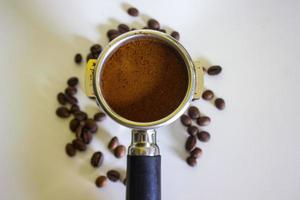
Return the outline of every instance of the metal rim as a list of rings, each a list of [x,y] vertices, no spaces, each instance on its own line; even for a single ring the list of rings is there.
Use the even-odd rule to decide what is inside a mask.
[[[194,65],[190,56],[184,47],[176,40],[172,37],[167,34],[158,31],[150,30],[138,30],[134,31],[131,31],[116,38],[112,41],[104,49],[100,55],[98,59],[95,67],[95,71],[93,81],[93,88],[95,93],[96,99],[97,104],[101,106],[104,111],[113,119],[119,123],[127,127],[138,129],[151,129],[160,127],[171,123],[177,119],[187,108],[193,97],[195,85],[195,70]],[[108,104],[104,98],[101,90],[100,83],[101,71],[106,60],[117,48],[125,42],[134,38],[148,36],[157,38],[169,44],[179,52],[183,59],[186,65],[187,69],[189,82],[186,94],[180,105],[172,113],[165,117],[159,120],[151,122],[137,122],[129,120],[121,116],[113,111]]]

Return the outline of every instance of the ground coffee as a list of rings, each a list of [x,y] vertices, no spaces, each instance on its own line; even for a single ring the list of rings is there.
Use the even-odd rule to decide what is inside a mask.
[[[101,76],[101,90],[106,101],[115,112],[127,119],[138,122],[148,122],[161,119],[172,113],[181,103],[186,93],[188,85],[188,76],[185,64],[178,52],[168,45],[163,43],[157,39],[145,37],[131,41],[118,48],[107,61],[104,66]]]

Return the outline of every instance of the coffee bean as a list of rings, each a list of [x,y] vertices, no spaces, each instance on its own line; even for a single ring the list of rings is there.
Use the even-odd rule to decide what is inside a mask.
[[[59,94],[58,92],[57,98],[58,102],[62,105],[64,105],[68,102],[66,97],[64,93],[60,92]]]
[[[95,183],[97,187],[101,188],[107,185],[107,178],[104,176],[100,176],[96,179]]]
[[[197,119],[197,124],[200,126],[206,126],[210,124],[211,120],[208,116],[202,116]]]
[[[185,145],[185,149],[190,152],[192,150],[193,150],[197,142],[197,140],[195,136],[189,136],[187,140],[186,141]]]
[[[86,113],[82,111],[79,111],[74,113],[74,117],[80,121],[88,119],[87,118],[87,114]]]
[[[82,132],[81,137],[82,141],[86,144],[90,144],[90,143],[92,140],[93,136],[91,132],[85,130],[85,131]]]
[[[108,149],[112,151],[115,149],[117,149],[115,148],[119,145],[119,141],[117,137],[113,137],[110,141],[108,145]]]
[[[85,129],[86,129],[92,133],[98,132],[97,131],[98,127],[96,122],[92,119],[87,119],[85,122],[84,126],[82,127]]]
[[[128,32],[130,29],[126,24],[119,24],[118,29],[121,34]]]
[[[72,142],[74,148],[80,151],[85,151],[86,149],[86,145],[82,140],[78,139],[74,139]]]
[[[114,154],[116,158],[121,158],[125,156],[126,152],[126,147],[122,145],[117,146],[114,150]]]
[[[202,154],[202,149],[201,149],[197,147],[196,148],[195,147],[193,151],[191,151],[191,155],[190,153],[191,157],[197,158],[196,159],[200,157]]]
[[[213,99],[214,95],[213,91],[209,90],[205,90],[202,95],[202,98],[205,100],[209,100]]]
[[[99,151],[98,151],[94,153],[91,158],[91,165],[94,167],[100,167],[102,165],[104,158],[103,153]]]
[[[177,40],[181,39],[180,38],[180,36],[179,32],[175,31],[174,30],[171,34],[171,36]]]
[[[221,73],[222,69],[220,66],[216,65],[215,66],[211,66],[207,69],[207,73],[210,75],[217,75]]]
[[[107,33],[107,37],[110,38],[113,34],[117,34],[120,32],[118,30],[114,29],[110,29]]]
[[[182,117],[180,118],[183,125],[188,127],[189,126],[192,124],[192,120],[189,116],[184,114],[185,115],[180,116]]]
[[[197,165],[197,161],[196,158],[189,156],[191,157],[188,157],[186,161],[189,166],[193,167]]]
[[[90,50],[94,55],[98,55],[96,56],[98,57],[102,50],[102,46],[99,44],[95,44],[90,47]]]
[[[71,113],[75,113],[79,111],[80,111],[80,109],[78,105],[76,104],[72,104],[70,110]]]
[[[70,112],[66,107],[60,106],[62,107],[57,108],[56,112],[57,116],[58,116],[62,118],[68,118],[70,116]]]
[[[74,87],[78,85],[79,81],[77,77],[72,77],[68,79],[67,83],[70,87]]]
[[[195,136],[199,131],[199,129],[195,126],[189,126],[187,129],[187,131],[190,135]]]
[[[160,25],[158,21],[154,19],[150,19],[147,24],[150,29],[152,29],[156,30],[160,29]]]
[[[73,96],[67,95],[65,95],[68,102],[72,105],[79,103],[78,102],[77,98]]]
[[[92,53],[89,53],[86,58],[87,63],[90,59],[97,59],[97,57],[94,57],[96,56]]]
[[[75,132],[76,138],[77,139],[83,140],[82,139],[82,135],[83,129],[81,125],[79,126],[78,126]]]
[[[77,93],[77,89],[74,87],[70,87],[70,86],[65,89],[65,94],[69,95],[67,96],[72,96],[76,94]]]
[[[99,112],[94,115],[94,120],[98,122],[99,122],[103,121],[106,117],[105,113],[101,112]]]
[[[188,111],[188,115],[193,119],[196,119],[200,117],[200,112],[198,108],[194,106],[190,106],[192,107],[189,107]]]
[[[115,39],[116,38],[122,34],[118,32],[119,33],[115,33],[110,36],[109,41],[111,41]]]
[[[65,148],[65,150],[68,156],[72,157],[75,156],[76,152],[76,150],[71,143],[68,143]]]
[[[204,131],[200,131],[200,133],[199,131],[197,135],[199,140],[203,142],[206,142],[210,140],[210,134],[208,132]]]
[[[118,171],[114,170],[111,170],[107,172],[107,176],[109,180],[115,182],[119,180],[120,178],[120,173]]]
[[[76,64],[80,64],[82,61],[82,55],[78,53],[77,53],[74,58],[74,60]]]
[[[159,29],[160,32],[166,33],[166,30],[164,29]]]
[[[127,178],[124,178],[123,183],[126,187],[127,182]]]
[[[225,107],[225,103],[224,99],[220,98],[217,98],[215,101],[215,105],[219,110],[223,110]]]
[[[139,15],[139,12],[137,8],[132,7],[128,9],[127,12],[130,16],[134,16],[135,17]]]
[[[80,125],[80,121],[77,119],[72,119],[69,124],[69,127],[71,131],[75,133],[77,129]]]

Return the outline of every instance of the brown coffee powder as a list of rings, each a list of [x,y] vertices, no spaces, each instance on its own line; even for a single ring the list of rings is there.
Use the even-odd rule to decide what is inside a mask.
[[[146,122],[155,121],[163,118],[172,113],[181,103],[186,93],[188,85],[188,79],[187,70],[184,61],[174,49],[158,40],[153,38],[141,38],[129,42],[116,50],[107,61],[104,66],[101,76],[101,89],[105,99],[109,106],[118,114],[127,119],[138,122]]]

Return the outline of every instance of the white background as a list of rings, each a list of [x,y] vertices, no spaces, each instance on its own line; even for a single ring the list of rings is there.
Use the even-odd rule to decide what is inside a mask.
[[[78,154],[75,158],[68,158],[64,152],[65,144],[74,137],[68,129],[68,121],[57,118],[54,113],[57,106],[56,94],[65,88],[67,78],[74,75],[80,77],[82,89],[84,67],[74,65],[73,55],[78,52],[86,55],[90,46],[97,41],[106,46],[107,42],[105,34],[107,30],[122,22],[142,28],[149,15],[159,20],[169,32],[173,27],[181,33],[181,42],[188,50],[193,58],[202,60],[206,66],[219,63],[223,68],[223,73],[217,77],[206,77],[205,83],[206,87],[213,89],[217,95],[224,98],[227,104],[226,110],[220,112],[207,102],[195,102],[203,112],[212,118],[211,126],[204,128],[212,134],[211,142],[206,144],[198,142],[204,153],[196,168],[189,168],[184,161],[187,155],[184,149],[184,143],[187,136],[184,129],[178,121],[170,126],[159,130],[159,143],[162,155],[162,200],[169,200],[267,200],[300,200],[300,194],[300,113],[299,102],[300,68],[299,64],[300,52],[300,3],[296,0],[240,0],[140,1],[126,1],[139,8],[144,15],[140,18],[129,17],[124,11],[124,1],[86,0],[51,0],[46,1],[32,0],[2,0],[0,4],[0,56],[1,62],[0,95],[0,143],[0,200],[7,200],[97,200],[101,199],[118,200],[124,199],[125,187],[120,183],[110,183],[103,189],[97,189],[94,185],[94,178],[112,168],[119,169],[124,177],[126,159],[118,160],[105,148],[111,136],[118,135],[123,144],[128,145],[130,138],[129,130],[109,120],[101,124],[100,129],[87,152]],[[98,149],[105,153],[105,164],[99,169],[93,169],[89,163],[90,155]],[[97,106],[80,92],[79,97],[81,107],[91,114],[96,113]]]

